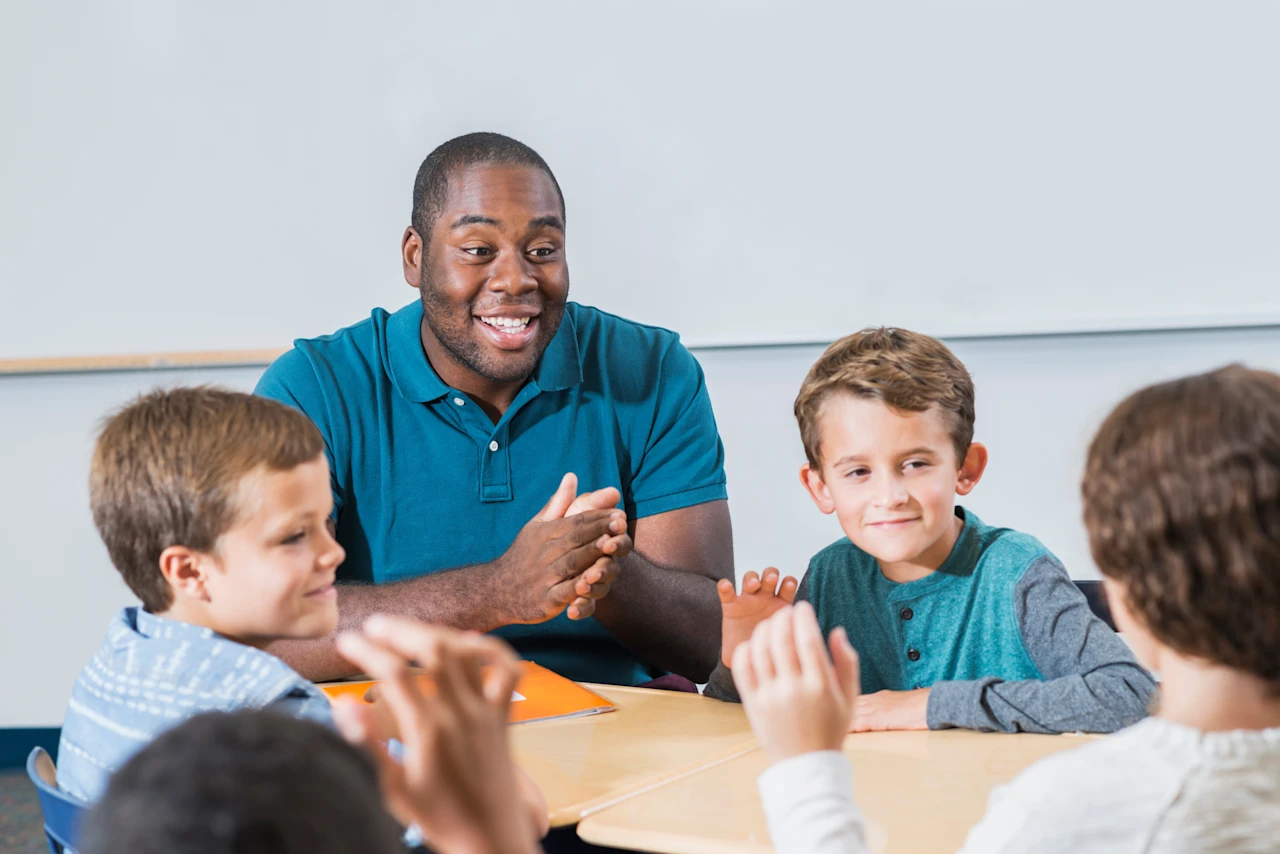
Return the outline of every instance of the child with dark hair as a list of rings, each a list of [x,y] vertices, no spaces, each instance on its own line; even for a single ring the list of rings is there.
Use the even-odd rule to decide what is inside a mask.
[[[967,837],[964,852],[1233,852],[1239,854],[1274,852],[1280,843],[1280,505],[1280,375],[1235,366],[1141,389],[1107,417],[1090,446],[1083,484],[1085,520],[1095,561],[1103,574],[1112,613],[1140,659],[1163,677],[1155,715],[1107,739],[1040,761],[992,795],[987,814]],[[862,822],[852,797],[851,770],[840,750],[858,693],[857,658],[842,632],[832,634],[829,660],[812,610],[801,604],[766,619],[734,654],[734,675],[753,726],[774,764],[758,781],[777,851],[823,854],[866,851]]]

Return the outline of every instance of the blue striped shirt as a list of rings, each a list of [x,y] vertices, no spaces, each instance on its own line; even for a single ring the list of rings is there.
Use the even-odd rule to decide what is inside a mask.
[[[271,707],[289,715],[331,724],[330,704],[322,692],[273,655],[220,636],[208,628],[153,615],[137,607],[127,607],[112,619],[103,643],[76,680],[64,719],[59,750],[57,776],[60,789],[89,802],[103,795],[110,775],[161,732],[205,711]]]

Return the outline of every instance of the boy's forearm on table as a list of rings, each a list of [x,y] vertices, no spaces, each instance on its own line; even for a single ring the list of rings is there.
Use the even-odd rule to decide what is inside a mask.
[[[1023,732],[1054,734],[1069,732],[1113,732],[1138,721],[1144,716],[1150,694],[1145,690],[1151,678],[1139,667],[1120,663],[1086,675],[1078,674],[1047,681],[1034,679],[1007,681],[994,677],[972,680],[942,681],[932,686],[928,704],[927,722],[930,729],[964,728],[982,731]]]

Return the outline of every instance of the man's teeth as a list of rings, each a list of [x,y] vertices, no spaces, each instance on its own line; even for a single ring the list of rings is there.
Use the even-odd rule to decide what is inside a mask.
[[[481,317],[482,322],[502,331],[512,333],[524,330],[528,325],[530,317]]]

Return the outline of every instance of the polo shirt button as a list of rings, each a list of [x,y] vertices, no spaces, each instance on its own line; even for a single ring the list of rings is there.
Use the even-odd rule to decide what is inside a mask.
[[[490,442],[488,447],[491,452],[496,452],[499,448],[499,443],[495,440]]]
[[[458,406],[463,406],[466,402],[460,397],[454,397],[453,402]]]
[[[913,662],[918,661],[920,657],[920,652],[914,648],[910,648],[907,653],[909,660]]]
[[[909,607],[904,607],[900,612],[900,616],[902,620],[907,621],[912,619],[914,615],[913,610]]]

